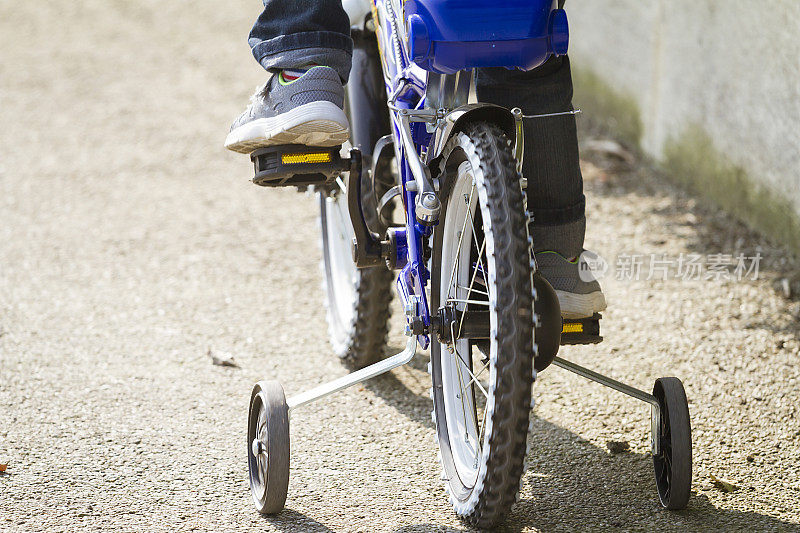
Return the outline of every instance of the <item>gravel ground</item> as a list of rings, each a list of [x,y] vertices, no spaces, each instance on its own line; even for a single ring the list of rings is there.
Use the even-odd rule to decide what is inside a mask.
[[[294,192],[260,190],[248,183],[249,161],[221,149],[227,126],[263,76],[243,41],[259,2],[85,0],[74,4],[10,1],[0,4],[0,342],[0,462],[9,466],[0,477],[0,531],[460,531],[464,527],[455,519],[439,481],[423,353],[407,367],[298,412],[293,420],[292,478],[286,512],[264,519],[253,510],[248,493],[244,440],[248,394],[257,379],[280,378],[289,394],[345,372],[328,348],[320,288],[314,199]],[[604,283],[610,306],[603,323],[605,343],[563,350],[563,355],[646,389],[659,375],[679,375],[686,383],[694,430],[695,488],[687,511],[669,514],[658,507],[647,449],[648,410],[638,403],[555,368],[543,373],[534,390],[538,403],[529,439],[533,447],[521,500],[508,519],[509,531],[634,530],[800,531],[800,417],[798,411],[800,304],[781,295],[779,280],[799,271],[797,261],[716,211],[703,209],[644,166],[621,167],[596,155],[584,161],[589,211],[588,245],[613,263]],[[617,281],[613,271],[618,254],[740,253],[764,255],[759,281]],[[241,368],[213,367],[208,351],[233,353]],[[739,489],[728,494],[715,487],[712,475],[732,481]],[[611,455],[607,441],[628,441],[631,452]],[[403,337],[395,332],[389,349],[401,350]]]

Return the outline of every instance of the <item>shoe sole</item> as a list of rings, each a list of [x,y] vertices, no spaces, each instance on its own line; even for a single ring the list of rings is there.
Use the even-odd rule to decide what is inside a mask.
[[[324,147],[340,145],[349,139],[349,123],[343,110],[331,102],[325,101],[317,101],[302,105],[274,117],[257,119],[234,129],[228,135],[225,142],[225,147],[235,152],[250,153],[258,148],[286,144],[298,144]]]
[[[606,302],[603,293],[598,291],[586,294],[578,294],[557,290],[556,294],[560,303],[562,318],[573,319],[591,317],[595,313],[603,311],[606,307]]]

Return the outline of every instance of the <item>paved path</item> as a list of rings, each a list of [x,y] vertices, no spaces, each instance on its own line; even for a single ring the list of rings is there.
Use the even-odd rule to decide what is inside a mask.
[[[226,128],[263,75],[248,55],[245,37],[259,2],[157,1],[0,2],[0,462],[9,466],[0,479],[0,531],[461,531],[441,488],[432,437],[425,355],[388,376],[297,412],[293,422],[292,478],[287,510],[277,518],[262,518],[253,510],[247,490],[244,434],[249,390],[258,378],[279,378],[291,393],[345,372],[328,348],[321,301],[314,199],[291,192],[261,190],[248,183],[249,161],[221,149]],[[688,511],[668,514],[658,507],[647,449],[648,412],[644,406],[552,368],[535,384],[538,404],[530,440],[533,445],[521,500],[508,520],[510,530],[574,531],[579,530],[800,530],[799,305],[776,294],[769,280],[735,283],[617,282],[612,275],[603,282],[611,305],[604,321],[604,344],[565,350],[566,356],[648,389],[656,376],[674,374],[685,378],[695,432],[695,490]],[[613,260],[620,253],[763,252],[765,276],[781,276],[780,253],[719,214],[701,209],[645,170],[603,171],[603,159],[584,162],[590,213],[588,245]],[[233,353],[241,369],[211,366],[208,349]],[[628,440],[633,452],[611,456],[605,449],[608,440]],[[711,474],[734,481],[740,490],[725,494],[712,486]],[[400,350],[403,337],[394,333],[391,348]]]

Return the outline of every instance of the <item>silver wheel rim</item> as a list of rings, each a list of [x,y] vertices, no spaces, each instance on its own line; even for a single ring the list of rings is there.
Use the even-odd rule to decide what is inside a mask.
[[[442,257],[439,302],[454,305],[457,317],[461,317],[463,311],[471,309],[489,310],[488,301],[490,297],[488,264],[486,260],[485,239],[475,225],[474,218],[479,205],[478,191],[469,160],[460,163],[447,207],[443,224]],[[469,339],[461,339],[441,346],[442,385],[447,432],[456,473],[465,487],[474,487],[477,481],[484,447],[486,421],[485,416],[489,390],[487,381],[491,371],[489,359],[482,361],[480,357],[473,357]],[[458,335],[460,323],[452,327],[451,338]],[[479,251],[476,262],[472,260],[472,251]]]
[[[355,286],[357,281],[358,271],[352,259],[352,242],[354,235],[350,220],[345,187],[341,179],[337,179],[337,185],[338,189],[328,195],[322,193],[325,204],[324,215],[324,228],[326,240],[326,245],[323,251],[325,255],[328,298],[337,326],[337,334],[341,335],[346,333],[355,318],[357,296]]]
[[[251,470],[254,466],[255,471],[251,473],[250,479],[252,492],[257,505],[266,497],[267,471],[267,455],[264,453],[255,453],[252,444],[249,448],[252,459]],[[255,422],[254,435],[254,439],[264,443],[268,443],[266,409],[260,396],[254,400],[254,406],[257,418]]]

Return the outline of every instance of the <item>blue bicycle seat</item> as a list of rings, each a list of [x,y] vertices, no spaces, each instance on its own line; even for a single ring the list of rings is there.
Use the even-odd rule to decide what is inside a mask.
[[[503,67],[530,70],[542,64],[552,55],[565,55],[568,47],[568,26],[566,14],[562,9],[557,9],[555,0],[498,0],[494,2],[483,0],[407,0],[404,5],[408,36],[408,47],[411,60],[424,69],[443,74],[479,67]]]

